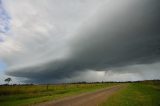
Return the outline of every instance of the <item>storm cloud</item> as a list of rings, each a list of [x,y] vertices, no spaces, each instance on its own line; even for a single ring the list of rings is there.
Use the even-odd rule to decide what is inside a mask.
[[[25,14],[27,18],[23,18],[22,11],[15,12],[8,7],[8,11],[10,11],[13,18],[16,17],[17,22],[13,23],[11,34],[16,35],[5,39],[16,45],[13,47],[11,46],[12,52],[2,46],[1,47],[4,53],[1,52],[1,58],[7,63],[8,67],[6,71],[7,75],[26,78],[30,81],[41,82],[50,82],[68,79],[68,81],[74,80],[77,81],[79,76],[82,80],[89,77],[89,81],[97,77],[95,73],[103,73],[100,79],[107,80],[105,77],[110,78],[107,75],[108,72],[115,73],[110,76],[125,74],[133,77],[133,80],[150,79],[160,78],[159,70],[160,54],[160,0],[107,0],[100,1],[82,0],[84,1],[77,0],[76,2],[72,0],[66,2],[62,2],[54,0],[53,1],[49,0],[43,1],[43,5],[36,0],[31,6],[29,0],[25,2],[19,2],[23,5],[34,11],[26,13]],[[51,7],[51,4],[62,6],[60,7]],[[12,6],[17,4],[6,2]],[[150,77],[145,77],[150,74],[154,75]],[[117,79],[111,78],[108,80],[115,80]],[[2,45],[6,45],[4,41]],[[86,78],[82,78],[85,74]],[[127,78],[124,80],[132,80]],[[16,16],[12,15],[13,12]],[[20,35],[22,36],[17,36],[16,34]]]

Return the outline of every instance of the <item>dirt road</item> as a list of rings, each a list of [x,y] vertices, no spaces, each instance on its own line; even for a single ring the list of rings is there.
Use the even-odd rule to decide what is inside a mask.
[[[44,103],[42,103],[35,106],[98,106],[98,104],[102,103],[104,101],[110,96],[114,93],[123,88],[125,86],[123,85],[117,85],[119,86],[115,86],[101,90],[94,92],[90,93],[86,93],[75,96],[70,97],[59,100],[52,101]]]

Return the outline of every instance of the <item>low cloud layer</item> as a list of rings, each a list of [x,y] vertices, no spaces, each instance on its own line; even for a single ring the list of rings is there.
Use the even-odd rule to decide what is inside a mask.
[[[131,80],[154,79],[160,78],[159,70],[160,52],[160,16],[159,12],[160,8],[160,0],[118,0],[120,1],[112,0],[104,0],[100,1],[96,0],[92,1],[93,0],[72,0],[65,2],[66,1],[46,0],[41,2],[28,0],[24,1],[16,0],[18,3],[6,0],[6,8],[12,17],[10,35],[0,46],[0,56],[8,66],[6,73],[13,76],[27,78],[29,82],[60,82],[65,80],[68,81],[83,81],[83,79],[90,81],[103,80]],[[26,12],[21,10],[22,7],[26,8]],[[107,76],[108,72],[112,73],[111,76]]]

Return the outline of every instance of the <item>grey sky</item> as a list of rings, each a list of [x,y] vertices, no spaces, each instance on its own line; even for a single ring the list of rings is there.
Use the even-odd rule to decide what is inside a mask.
[[[160,77],[159,71],[160,51],[160,16],[159,12],[160,8],[160,1],[158,0],[109,0],[41,0],[43,1],[35,0],[14,0],[16,1],[5,0],[4,4],[7,11],[11,17],[11,27],[7,37],[5,38],[5,42],[0,43],[0,57],[8,66],[5,71],[7,75],[27,78],[26,82],[40,82],[44,83],[51,82],[76,81],[84,80],[90,81],[113,80],[132,80],[155,79],[159,79]]]

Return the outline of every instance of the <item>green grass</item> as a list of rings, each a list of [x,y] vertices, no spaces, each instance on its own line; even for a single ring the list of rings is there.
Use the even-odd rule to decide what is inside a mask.
[[[103,103],[100,105],[105,106],[160,106],[160,83],[156,82],[148,81],[149,82],[132,83],[128,84],[128,86],[118,92],[114,94],[110,97]]]
[[[23,106],[27,105],[34,104],[46,101],[53,100],[61,98],[68,96],[79,94],[85,92],[90,92],[94,91],[98,89],[101,89],[115,85],[117,83],[104,83],[102,84],[73,84],[55,85],[49,85],[48,90],[46,85],[39,85],[21,86],[0,86],[0,106]]]

